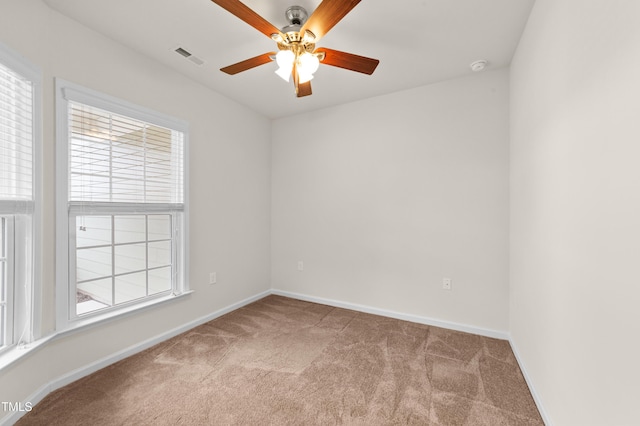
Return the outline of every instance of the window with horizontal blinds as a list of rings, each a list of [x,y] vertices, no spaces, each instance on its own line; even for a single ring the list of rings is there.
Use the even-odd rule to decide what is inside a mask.
[[[76,102],[69,102],[69,201],[73,203],[132,203],[174,205],[180,205],[184,202],[183,161],[183,133],[163,127]]]
[[[0,62],[0,212],[8,213],[18,211],[31,210],[32,206],[29,202],[33,201],[33,142],[34,138],[33,129],[33,83]]]
[[[186,181],[185,173],[187,126],[184,122],[74,84],[57,80],[57,115],[58,137],[57,154],[58,184],[57,215],[59,272],[57,281],[58,325],[60,329],[75,327],[112,317],[184,294],[188,288],[185,250],[187,246]]]
[[[39,229],[38,225],[40,212],[39,203],[38,169],[40,146],[40,99],[41,77],[39,70],[0,42],[0,353],[33,340],[37,313],[35,308],[40,301],[34,296],[39,290],[39,273],[37,260],[35,255],[38,250]]]

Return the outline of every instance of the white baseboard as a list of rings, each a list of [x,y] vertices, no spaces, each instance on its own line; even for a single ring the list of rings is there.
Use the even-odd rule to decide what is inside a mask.
[[[529,389],[543,421],[546,426],[553,426],[547,414],[544,409],[541,401],[525,365],[523,360],[520,355],[516,345],[511,336],[510,335],[508,339],[521,371],[529,388]]]
[[[272,293],[269,291],[265,291],[233,304],[154,337],[129,347],[92,363],[76,369],[42,386],[23,402],[22,407],[28,401],[33,407],[50,393],[77,380],[125,358],[133,355],[180,334],[198,326],[251,303],[267,296]],[[0,426],[11,425],[18,421],[27,412],[14,412],[0,420]]]
[[[469,333],[505,340],[509,340],[509,335],[507,332],[483,328],[420,316],[402,313],[356,304],[290,292],[276,289],[272,289],[271,293],[277,295],[346,309],[388,317],[411,322],[434,326]]]

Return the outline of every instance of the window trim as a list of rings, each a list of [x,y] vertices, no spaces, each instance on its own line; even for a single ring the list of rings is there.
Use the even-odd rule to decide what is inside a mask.
[[[32,191],[33,203],[27,218],[14,216],[12,232],[20,236],[23,232],[27,233],[28,241],[19,244],[14,247],[16,252],[29,252],[29,258],[13,255],[17,264],[13,267],[14,278],[23,280],[28,284],[24,286],[17,286],[14,279],[13,286],[13,343],[1,349],[0,353],[5,354],[9,349],[30,344],[41,337],[42,309],[42,198],[42,161],[43,137],[42,90],[43,84],[41,69],[2,43],[0,43],[0,60],[3,64],[30,81],[32,85]],[[25,313],[15,307],[19,304],[25,306]]]
[[[15,241],[14,232],[14,227],[15,217],[11,215],[0,214],[0,245],[6,246],[0,249],[0,258],[2,251],[6,250],[4,259],[0,259],[5,263],[4,272],[4,277],[0,275],[0,280],[6,279],[5,296],[4,309],[0,308],[0,314],[11,320],[5,326],[0,328],[0,351],[3,351],[13,346],[13,337],[15,333],[14,320],[14,304],[15,280],[14,276],[15,258],[15,254],[16,250],[10,242]],[[11,341],[11,344],[2,345],[6,341]],[[0,286],[0,293],[2,290],[2,286]]]
[[[189,175],[188,171],[189,153],[189,141],[188,123],[141,106],[81,86],[56,77],[56,219],[56,319],[56,330],[61,331],[74,329],[124,315],[189,294],[189,258],[188,254],[189,218]],[[177,223],[176,247],[179,247],[177,258],[178,278],[178,292],[159,297],[150,296],[135,303],[127,304],[90,315],[76,316],[68,290],[71,286],[69,269],[70,261],[70,248],[68,172],[69,139],[68,126],[68,101],[77,102],[174,130],[180,131],[184,134],[183,147],[183,164],[184,206],[181,212],[182,220]],[[117,202],[112,205],[117,212]]]

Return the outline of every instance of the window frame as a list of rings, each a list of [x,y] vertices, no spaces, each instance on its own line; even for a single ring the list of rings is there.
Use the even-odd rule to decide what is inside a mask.
[[[10,201],[6,204],[13,204],[15,208],[0,207],[0,216],[7,218],[7,237],[12,244],[8,247],[7,258],[7,294],[7,311],[9,318],[6,325],[8,329],[7,336],[11,336],[11,342],[0,342],[0,354],[4,354],[17,347],[25,347],[41,336],[42,305],[41,294],[42,289],[41,274],[42,169],[42,72],[39,68],[4,44],[0,43],[0,62],[30,82],[32,89],[32,160],[32,201]]]
[[[188,124],[183,121],[61,79],[56,79],[56,216],[57,249],[56,266],[56,327],[58,331],[73,329],[98,322],[115,318],[189,294],[188,275],[188,224],[189,210],[188,153],[189,140]],[[75,102],[177,131],[183,133],[183,200],[182,207],[169,207],[159,210],[154,206],[146,207],[141,203],[96,203],[86,211],[79,212],[69,200],[69,102]],[[75,260],[75,230],[71,223],[78,215],[114,215],[151,214],[156,213],[171,214],[173,223],[173,245],[175,249],[172,260],[173,274],[172,287],[168,294],[151,295],[125,303],[112,306],[89,313],[78,315],[75,302],[76,285],[74,268]]]
[[[1,265],[0,270],[0,302],[2,302],[2,306],[0,306],[0,314],[4,325],[0,329],[0,350],[5,350],[12,346],[14,341],[13,337],[15,333],[14,326],[14,302],[15,280],[14,276],[15,256],[15,248],[12,242],[15,241],[14,236],[14,219],[13,215],[3,214],[0,217],[0,261]]]

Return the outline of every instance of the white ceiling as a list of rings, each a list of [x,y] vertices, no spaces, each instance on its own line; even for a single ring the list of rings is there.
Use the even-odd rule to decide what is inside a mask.
[[[277,118],[424,85],[472,73],[468,64],[479,59],[489,60],[488,69],[508,66],[535,0],[363,0],[318,43],[316,47],[325,47],[378,59],[381,63],[371,76],[321,64],[312,81],[313,96],[296,98],[292,83],[286,83],[274,74],[276,63],[270,63],[232,76],[219,72],[220,68],[260,54],[278,50],[273,41],[209,0],[44,0],[49,6],[89,27],[166,65],[270,118]],[[245,4],[278,28],[288,24],[283,13],[292,4],[304,6],[311,15],[320,0],[243,0]],[[176,47],[182,47],[205,62],[199,66],[175,53]]]

